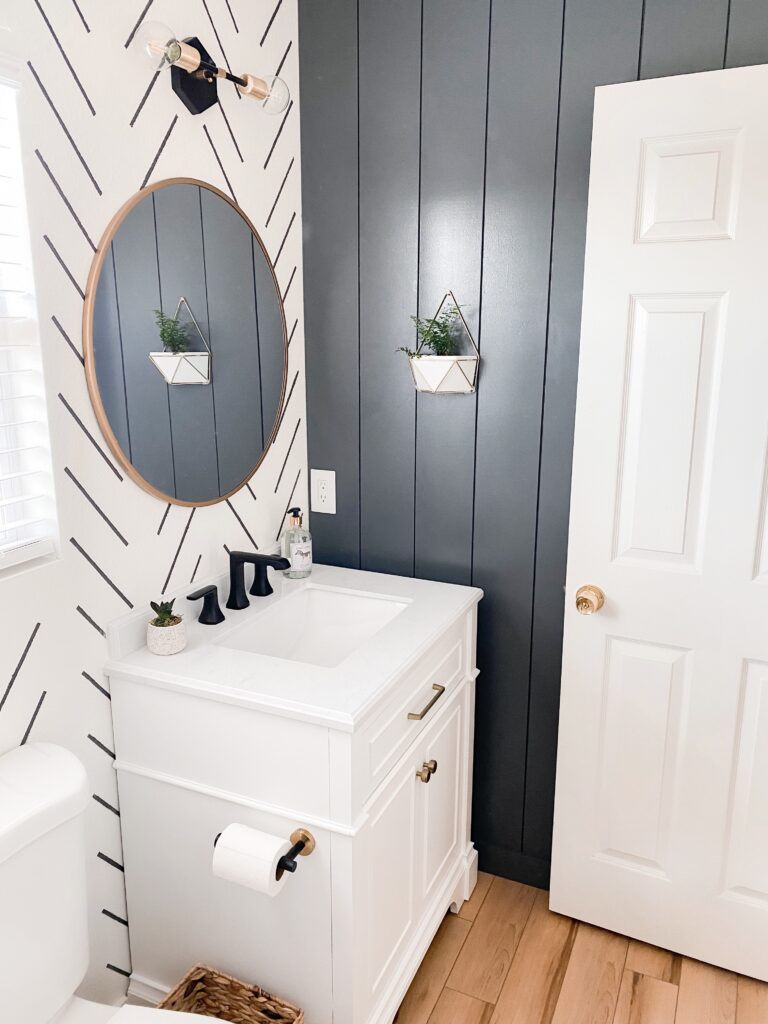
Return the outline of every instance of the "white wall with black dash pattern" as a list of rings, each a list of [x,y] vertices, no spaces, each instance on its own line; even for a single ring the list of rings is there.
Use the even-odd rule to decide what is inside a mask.
[[[226,569],[225,545],[273,550],[288,505],[307,501],[300,188],[297,0],[120,0],[26,0],[4,5],[0,17],[0,51],[16,61],[21,69],[20,113],[40,330],[43,352],[60,529],[60,555],[55,561],[0,579],[0,754],[30,740],[52,740],[72,750],[86,765],[94,800],[88,812],[91,964],[82,994],[103,1001],[120,1001],[130,968],[109,692],[101,671],[106,657],[105,627],[112,619],[162,594]],[[249,483],[226,503],[195,509],[166,505],[134,485],[109,452],[90,405],[84,377],[81,340],[83,295],[94,249],[114,213],[127,198],[149,182],[187,175],[208,181],[235,197],[262,235],[274,264],[284,301],[290,339],[288,380],[280,430],[267,456]],[[181,36],[197,35],[220,64],[255,73],[280,73],[290,86],[293,101],[284,116],[269,117],[222,82],[219,105],[192,117],[172,92],[168,75],[157,76],[129,43],[144,17],[165,22]]]

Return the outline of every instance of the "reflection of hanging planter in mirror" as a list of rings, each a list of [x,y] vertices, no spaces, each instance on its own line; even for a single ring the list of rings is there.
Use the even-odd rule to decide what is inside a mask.
[[[479,353],[469,328],[452,291],[447,291],[434,317],[430,319],[412,317],[420,339],[415,352],[405,348],[400,349],[407,353],[415,386],[418,391],[439,394],[466,394],[475,392],[478,372]]]
[[[211,379],[211,351],[185,297],[179,299],[174,317],[168,317],[159,310],[154,310],[161,341],[164,347],[162,351],[149,352],[149,358],[169,385],[209,384]],[[190,331],[193,335],[193,340],[200,339],[205,351],[189,351],[190,339]]]

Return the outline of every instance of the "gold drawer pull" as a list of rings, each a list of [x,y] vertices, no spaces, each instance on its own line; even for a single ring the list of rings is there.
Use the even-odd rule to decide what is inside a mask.
[[[418,721],[423,719],[445,691],[446,687],[440,684],[433,684],[433,689],[436,693],[419,713],[410,712],[407,716],[408,720]]]

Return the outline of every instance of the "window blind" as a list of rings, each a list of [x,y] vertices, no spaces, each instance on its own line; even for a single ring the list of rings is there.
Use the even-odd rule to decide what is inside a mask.
[[[56,533],[56,513],[50,463],[50,450],[45,397],[29,242],[18,124],[16,86],[0,76],[0,570],[53,552]]]

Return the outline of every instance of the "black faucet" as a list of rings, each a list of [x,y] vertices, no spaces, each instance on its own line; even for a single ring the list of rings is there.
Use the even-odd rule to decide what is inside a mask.
[[[288,559],[282,557],[242,551],[231,551],[229,556],[230,560],[230,593],[225,607],[232,609],[243,609],[249,606],[249,600],[245,590],[244,569],[246,563],[254,564],[254,577],[250,592],[253,596],[267,596],[272,593],[273,589],[267,578],[267,567],[282,570],[290,569],[290,563]]]

